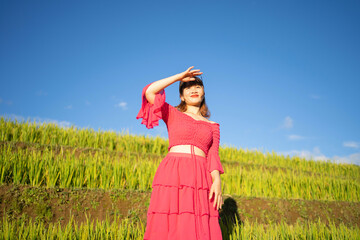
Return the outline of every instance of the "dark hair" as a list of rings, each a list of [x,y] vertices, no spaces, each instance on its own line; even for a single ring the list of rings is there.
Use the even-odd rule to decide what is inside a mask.
[[[196,76],[195,75],[195,80],[191,81],[185,82],[180,81],[179,86],[179,92],[181,97],[183,94],[183,90],[188,87],[190,87],[194,85],[199,85],[203,87],[204,91],[204,96],[202,101],[200,105],[200,112],[203,117],[208,118],[212,115],[211,114],[207,106],[205,99],[205,91],[202,79],[200,77]],[[184,112],[187,110],[187,106],[185,101],[181,101],[179,105],[175,106],[177,108],[182,112]]]

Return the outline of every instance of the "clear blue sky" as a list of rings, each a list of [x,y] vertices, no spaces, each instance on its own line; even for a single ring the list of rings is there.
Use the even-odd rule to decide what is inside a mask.
[[[360,164],[360,71],[360,1],[24,1],[2,1],[0,3],[0,115],[20,120],[33,119],[38,121],[55,122],[63,126],[75,125],[80,128],[89,128],[155,136],[167,137],[166,125],[161,121],[159,126],[149,130],[136,119],[141,103],[141,89],[149,83],[184,71],[191,66],[203,72],[207,103],[212,114],[211,120],[219,123],[221,132],[220,144],[249,150],[257,149],[265,153],[273,150],[280,154],[298,155],[311,159],[330,159],[334,161]],[[168,103],[174,106],[179,103],[178,82],[165,89]]]

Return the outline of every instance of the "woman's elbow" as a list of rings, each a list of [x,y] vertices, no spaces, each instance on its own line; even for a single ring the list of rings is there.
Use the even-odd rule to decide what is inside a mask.
[[[151,92],[146,91],[145,94],[145,96],[147,100],[150,104],[154,104],[155,98],[155,94]]]

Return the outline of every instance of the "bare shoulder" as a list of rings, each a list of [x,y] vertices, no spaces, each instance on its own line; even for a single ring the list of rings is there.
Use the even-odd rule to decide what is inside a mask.
[[[207,118],[202,117],[203,121],[205,121],[212,124],[218,124],[216,122],[208,120]]]

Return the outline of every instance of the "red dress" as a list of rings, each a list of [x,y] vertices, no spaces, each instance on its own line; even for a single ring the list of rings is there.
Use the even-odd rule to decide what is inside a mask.
[[[169,139],[169,146],[168,151],[172,146],[179,145],[191,145],[192,153],[168,152],[164,159],[160,163],[153,180],[151,197],[147,215],[147,221],[144,239],[165,240],[191,240],[195,239],[204,240],[221,240],[222,236],[219,221],[219,214],[214,205],[214,196],[209,201],[209,194],[212,183],[212,179],[210,173],[214,170],[219,170],[220,174],[224,173],[220,160],[218,152],[220,136],[220,125],[217,123],[212,123],[200,120],[196,120],[188,115],[176,109],[165,101],[165,91],[163,90],[156,94],[154,104],[150,104],[145,97],[145,92],[151,83],[143,88],[142,95],[142,106],[136,118],[142,118],[142,123],[149,129],[159,125],[159,120],[162,119],[167,126]],[[194,150],[194,145],[205,151],[206,157],[195,155]]]

